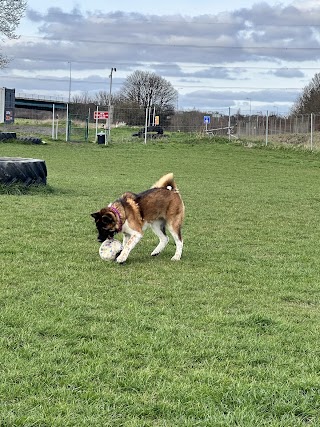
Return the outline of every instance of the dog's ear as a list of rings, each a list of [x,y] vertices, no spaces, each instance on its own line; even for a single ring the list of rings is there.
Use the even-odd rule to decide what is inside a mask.
[[[114,215],[110,213],[109,213],[102,215],[102,219],[103,223],[108,224],[114,223],[115,222]]]
[[[96,220],[98,220],[101,215],[100,212],[95,212],[91,214],[91,218],[92,217]]]

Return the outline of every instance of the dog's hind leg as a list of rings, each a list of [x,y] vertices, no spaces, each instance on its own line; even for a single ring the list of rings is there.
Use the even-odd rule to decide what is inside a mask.
[[[171,260],[176,261],[181,259],[182,252],[183,246],[183,241],[181,233],[181,226],[174,227],[172,224],[168,224],[168,228],[175,242],[176,248],[175,254],[174,255],[171,259]]]
[[[158,237],[160,241],[156,248],[155,248],[151,254],[153,256],[155,256],[161,253],[168,243],[169,239],[166,235],[165,228],[165,222],[160,220],[156,221],[151,224],[151,227],[153,231]]]

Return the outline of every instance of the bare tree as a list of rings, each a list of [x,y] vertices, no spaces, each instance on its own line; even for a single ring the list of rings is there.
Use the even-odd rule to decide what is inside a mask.
[[[168,125],[170,118],[174,113],[177,97],[177,92],[170,82],[159,76],[154,73],[146,72],[137,70],[127,77],[120,91],[120,97],[123,103],[129,105],[137,110],[136,115],[136,122],[143,123],[145,114],[144,112],[145,108],[150,107],[154,108],[157,114],[160,118],[160,123],[163,125]]]
[[[298,98],[291,110],[292,114],[306,114],[315,113],[320,111],[320,73],[316,73],[309,84],[304,88],[302,94]]]
[[[171,83],[154,73],[144,72],[138,70],[126,78],[121,91],[121,96],[128,101],[144,108],[154,105],[162,109],[167,108],[174,108],[177,97],[177,92],[173,87]]]
[[[95,105],[94,99],[87,93],[89,92],[84,92],[81,94],[79,94],[72,96],[72,101],[70,105],[69,106],[69,111],[71,116],[75,117],[75,116],[79,118],[79,119],[92,118],[89,116],[92,116],[96,106]]]
[[[1,39],[3,42],[6,38],[11,39],[19,38],[18,37],[15,32],[26,9],[27,5],[27,0],[0,0],[0,34],[2,35]],[[8,64],[9,60],[5,55],[0,54],[0,68],[4,67]]]
[[[94,101],[96,104],[103,107],[108,106],[109,102],[109,93],[106,91],[104,91],[100,90],[99,92],[95,94]],[[112,104],[114,103],[112,102],[111,102]],[[112,98],[113,100],[113,95]]]
[[[177,97],[177,92],[169,82],[153,73],[140,71],[136,71],[127,78],[119,92],[111,95],[111,103],[113,111],[113,121],[124,122],[130,125],[136,125],[143,126],[145,122],[145,111],[146,107],[151,107],[155,115],[159,116],[161,125],[166,126],[170,123],[170,119],[173,115]],[[110,94],[106,91],[100,91],[91,98],[84,95],[73,98],[73,103],[88,104],[92,102],[102,108],[108,108]]]

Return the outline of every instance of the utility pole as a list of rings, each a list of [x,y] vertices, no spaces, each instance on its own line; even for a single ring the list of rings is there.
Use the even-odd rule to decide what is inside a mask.
[[[68,98],[68,102],[70,105],[71,97],[71,61],[67,61],[69,62],[69,89]]]
[[[109,76],[110,80],[109,94],[108,105],[108,137],[110,141],[111,135],[111,104],[112,86],[112,78],[113,72],[116,72],[116,68],[111,68],[111,71]]]

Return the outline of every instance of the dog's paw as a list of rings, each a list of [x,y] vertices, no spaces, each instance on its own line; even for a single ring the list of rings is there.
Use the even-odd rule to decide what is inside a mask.
[[[121,254],[114,260],[119,264],[124,264],[126,260],[126,258],[121,256]]]
[[[151,256],[155,257],[153,256],[157,256],[161,253],[158,251],[153,251],[151,254]]]
[[[171,259],[173,261],[179,261],[181,258],[181,256],[178,256],[174,255]]]
[[[119,250],[116,254],[115,258],[114,259],[115,262],[121,253],[122,251],[122,250]]]

